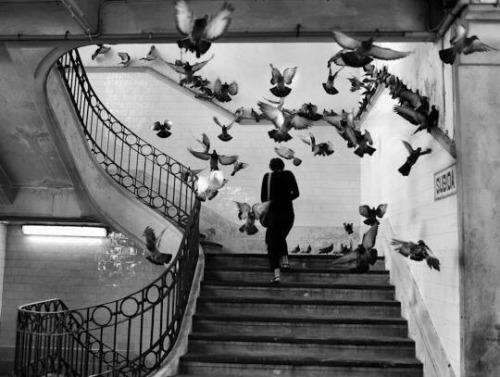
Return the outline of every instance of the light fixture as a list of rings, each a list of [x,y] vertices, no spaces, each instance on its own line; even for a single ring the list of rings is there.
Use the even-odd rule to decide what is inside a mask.
[[[22,233],[25,235],[46,236],[65,237],[107,237],[107,230],[105,227],[89,226],[80,226],[58,225],[22,225]]]

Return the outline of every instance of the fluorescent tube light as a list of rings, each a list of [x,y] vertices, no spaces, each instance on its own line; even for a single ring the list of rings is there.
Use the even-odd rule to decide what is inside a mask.
[[[52,225],[22,225],[22,231],[24,235],[51,236],[83,237],[107,237],[107,231],[105,227],[85,226],[70,226],[60,225],[56,226]]]

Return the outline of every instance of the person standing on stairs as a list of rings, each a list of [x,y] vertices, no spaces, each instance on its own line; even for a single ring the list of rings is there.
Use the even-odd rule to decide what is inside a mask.
[[[271,270],[275,273],[271,283],[276,284],[280,283],[280,273],[281,269],[287,270],[291,268],[288,261],[288,249],[286,238],[293,226],[295,216],[292,201],[299,197],[299,189],[295,177],[291,171],[284,170],[285,165],[282,159],[278,158],[274,158],[270,160],[269,167],[272,172],[264,174],[261,190],[261,202],[271,201],[268,212],[268,225],[265,237]]]

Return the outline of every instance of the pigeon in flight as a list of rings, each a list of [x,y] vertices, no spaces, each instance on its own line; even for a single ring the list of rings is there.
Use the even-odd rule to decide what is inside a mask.
[[[203,147],[203,153],[208,153],[208,152],[210,148],[210,140],[208,136],[204,133],[202,133],[202,139],[196,139]]]
[[[323,156],[328,156],[334,153],[333,145],[331,141],[316,144],[315,138],[314,134],[310,133],[309,132],[309,137],[299,136],[300,139],[305,143],[311,146],[311,149],[313,153],[313,157],[318,155]]]
[[[277,142],[285,142],[293,138],[287,133],[293,128],[300,130],[308,128],[312,126],[311,121],[295,113],[285,109],[280,109],[279,107],[275,107],[269,104],[259,101],[258,105],[264,116],[272,122],[275,128],[268,132],[270,138],[274,139]]]
[[[402,141],[409,154],[406,161],[398,170],[403,176],[409,176],[412,166],[416,163],[420,156],[431,153],[432,149],[428,148],[424,150],[420,147],[413,149],[411,145],[406,141]]]
[[[330,66],[329,70],[329,74],[326,82],[321,84],[323,87],[326,93],[332,95],[338,94],[340,92],[335,88],[334,83],[336,78],[339,73],[344,67],[339,68],[334,74],[332,74],[332,70]]]
[[[194,79],[195,76],[194,73],[202,69],[212,58],[213,60],[214,54],[210,58],[204,61],[196,63],[192,65],[188,62],[183,60],[175,60],[175,64],[167,61],[164,61],[168,66],[177,72],[185,76],[184,78],[180,80],[180,85],[192,84],[195,80],[197,81],[198,79]]]
[[[119,56],[121,60],[119,63],[120,64],[124,67],[128,66],[131,62],[131,59],[129,54],[124,52],[118,52],[118,56]]]
[[[170,262],[172,258],[172,254],[161,253],[158,248],[160,247],[161,239],[166,229],[166,227],[160,234],[157,239],[154,231],[152,227],[147,226],[144,231],[143,236],[145,237],[147,250],[149,251],[149,255],[146,258],[147,260],[156,265],[163,265]]]
[[[292,160],[292,162],[295,166],[299,166],[302,162],[303,161],[299,158],[295,156],[295,152],[290,148],[282,146],[278,147],[274,147],[276,153],[281,157],[288,160]]]
[[[376,217],[381,218],[385,215],[387,208],[388,204],[382,204],[375,208],[376,207],[371,208],[367,205],[363,205],[359,206],[359,212],[361,216],[366,217],[366,220],[362,221],[367,225],[376,225],[380,224]]]
[[[194,181],[197,179],[197,175],[202,171],[205,169],[191,169],[189,166],[187,169],[183,168],[181,172],[181,176],[183,181],[186,182]]]
[[[175,17],[177,29],[184,36],[176,42],[180,48],[195,53],[198,58],[207,52],[213,41],[221,37],[227,29],[231,21],[230,17],[235,8],[225,1],[221,8],[215,15],[206,15],[201,18],[195,18],[193,12],[190,7],[188,1],[184,0],[177,0],[175,4]]]
[[[411,108],[406,106],[395,106],[394,111],[399,115],[412,124],[419,127],[415,130],[413,134],[423,130],[431,131],[431,129],[438,126],[439,115],[439,111],[437,109],[433,104],[429,113],[422,112]]]
[[[376,150],[376,149],[370,146],[373,144],[373,139],[372,141],[371,135],[368,130],[365,130],[363,135],[360,131],[354,129],[354,133],[356,138],[357,148],[354,152],[354,153],[360,157],[363,157],[365,153],[371,156]]]
[[[272,72],[272,76],[270,82],[274,87],[270,88],[271,93],[277,97],[285,97],[290,93],[292,89],[285,85],[290,85],[296,73],[298,67],[292,67],[286,68],[283,72],[283,74],[276,68],[271,64],[270,65]]]
[[[363,235],[362,242],[355,250],[348,253],[333,261],[331,265],[337,267],[344,269],[348,269],[355,272],[364,273],[369,272],[370,265],[374,265],[376,262],[378,254],[377,250],[374,248],[378,231],[378,224],[376,224],[371,226],[367,232]],[[343,250],[347,250],[346,246]]]
[[[206,160],[210,160],[210,171],[219,171],[218,163],[225,165],[230,165],[238,160],[238,155],[233,155],[227,156],[218,154],[215,149],[211,152],[213,153],[195,151],[189,148],[188,147],[189,152],[194,156],[200,159]]]
[[[219,170],[210,171],[210,175],[207,177],[203,176],[198,178],[196,182],[195,189],[197,199],[201,201],[212,200],[218,193],[219,189],[225,186],[228,180],[224,178],[223,172]]]
[[[157,57],[156,53],[157,53],[155,45],[152,45],[149,50],[145,57],[141,58],[140,59],[140,60],[147,61],[151,61],[157,59]]]
[[[395,250],[404,256],[416,261],[421,261],[425,259],[430,269],[434,269],[440,272],[440,261],[435,257],[431,253],[430,249],[423,240],[420,240],[416,243],[409,241],[405,241],[394,239],[392,239],[391,244],[395,246]]]
[[[350,90],[351,92],[355,92],[363,88],[365,89],[369,89],[370,87],[370,81],[372,80],[367,79],[363,79],[363,81],[360,81],[357,77],[353,76],[350,78],[347,79],[351,82],[351,86]]]
[[[232,100],[232,96],[236,95],[238,92],[238,84],[234,81],[229,85],[226,81],[223,85],[221,81],[218,77],[214,83],[213,92],[215,98],[220,102],[228,102]]]
[[[492,47],[480,41],[476,35],[467,38],[467,29],[461,24],[453,25],[451,34],[450,43],[451,47],[450,48],[439,50],[439,58],[446,64],[453,64],[457,55],[461,54],[468,55],[477,52],[485,52],[493,50],[498,51],[498,49]]]
[[[155,121],[151,129],[156,132],[156,135],[161,138],[167,138],[172,135],[170,131],[173,124],[171,120],[166,120],[162,123],[158,122],[160,121]]]
[[[301,107],[297,114],[309,120],[313,121],[317,121],[323,119],[323,115],[319,113],[318,114],[318,110],[317,106],[316,106],[311,103],[304,103]]]
[[[363,67],[371,63],[373,59],[390,60],[394,60],[404,58],[413,52],[402,52],[386,48],[380,47],[374,44],[374,39],[372,38],[362,41],[349,36],[338,30],[332,30],[333,36],[335,40],[343,49],[329,60],[328,65],[330,65],[332,61],[339,66],[359,67]]]
[[[233,171],[231,172],[231,176],[233,176],[239,171],[249,166],[248,165],[248,164],[243,162],[237,161],[235,161],[233,165]]]
[[[111,47],[107,46],[102,45],[104,44],[99,44],[96,46],[98,46],[96,50],[94,52],[91,57],[92,60],[95,60],[99,55],[103,55],[110,51],[111,49]]]
[[[239,228],[239,231],[243,233],[244,232],[249,235],[252,235],[258,232],[258,228],[255,225],[255,220],[260,217],[263,207],[262,203],[257,203],[252,206],[245,202],[239,202],[235,201],[238,209],[238,218],[241,220],[246,220],[245,224]]]
[[[233,138],[228,132],[231,128],[234,123],[235,123],[236,119],[236,117],[230,124],[226,125],[221,124],[217,117],[214,116],[213,119],[216,124],[222,129],[222,133],[218,135],[218,138],[222,141],[226,142],[232,139]]]

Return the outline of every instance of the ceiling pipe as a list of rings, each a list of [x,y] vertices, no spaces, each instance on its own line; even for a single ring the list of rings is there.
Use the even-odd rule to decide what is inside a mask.
[[[98,30],[92,30],[92,26],[85,14],[74,0],[60,0],[70,13],[72,17],[80,26],[87,35],[97,34]],[[100,14],[100,8],[98,12]]]
[[[449,28],[453,23],[460,15],[466,7],[470,4],[470,0],[458,0],[452,9],[442,21],[439,26],[436,35],[436,41],[439,41],[445,34]]]

